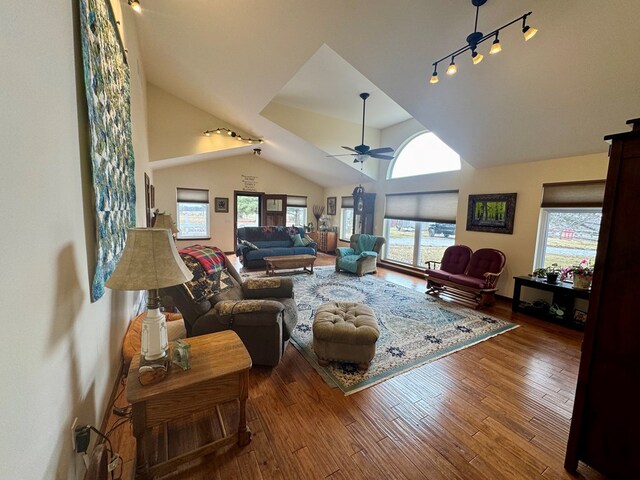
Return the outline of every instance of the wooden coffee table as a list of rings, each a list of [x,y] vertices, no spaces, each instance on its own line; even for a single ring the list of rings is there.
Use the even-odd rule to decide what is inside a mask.
[[[317,257],[313,255],[303,254],[301,255],[292,255],[280,256],[264,257],[266,264],[266,275],[271,276],[276,275],[275,270],[278,269],[292,269],[301,268],[304,270],[297,272],[289,272],[292,273],[308,273],[312,274],[314,263]]]
[[[247,429],[245,408],[248,395],[248,376],[252,363],[249,354],[237,334],[231,330],[185,339],[190,345],[191,369],[184,371],[173,365],[164,381],[144,386],[138,382],[139,354],[131,362],[127,380],[127,399],[132,405],[133,434],[136,438],[136,478],[146,479],[166,475],[179,465],[212,452],[223,446],[236,442],[240,446],[247,445],[251,439],[251,432]],[[165,442],[169,442],[166,424],[208,410],[217,413],[223,437],[181,455],[169,459],[167,451],[164,458],[159,454],[151,455],[145,448],[145,438],[156,425],[164,428]],[[234,400],[239,403],[239,419],[237,431],[227,433],[222,418],[219,405]],[[151,458],[163,459],[153,465],[148,465]]]

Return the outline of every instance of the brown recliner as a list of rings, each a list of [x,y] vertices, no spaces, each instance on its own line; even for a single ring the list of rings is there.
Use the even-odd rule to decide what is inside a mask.
[[[162,294],[170,297],[183,316],[188,337],[195,336],[231,329],[238,334],[250,354],[254,365],[274,366],[278,364],[291,334],[297,323],[297,307],[293,297],[293,285],[291,279],[281,278],[266,278],[250,279],[244,282],[235,268],[225,255],[225,264],[231,286],[205,301],[195,301],[184,284],[162,289]]]

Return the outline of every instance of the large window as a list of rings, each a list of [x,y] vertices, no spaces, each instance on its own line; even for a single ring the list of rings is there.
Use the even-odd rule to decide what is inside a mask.
[[[177,217],[178,239],[206,239],[210,238],[209,227],[209,191],[203,189],[177,188]]]
[[[354,209],[354,202],[352,196],[345,196],[341,198],[341,218],[340,239],[344,241],[349,241],[351,236],[353,233]]]
[[[402,194],[390,194],[386,196],[384,236],[386,240],[385,247],[385,259],[396,262],[423,268],[425,263],[431,260],[440,261],[444,250],[455,243],[456,226],[455,222],[457,210],[458,191],[443,191],[441,192],[425,192]]]
[[[286,225],[294,225],[298,227],[306,226],[307,222],[307,197],[303,196],[287,196]]]
[[[395,159],[390,167],[390,172],[387,178],[397,178],[441,172],[457,170],[461,169],[460,156],[453,150],[438,138],[434,133],[428,132],[424,132],[410,139],[400,150]]]
[[[537,247],[534,268],[548,267],[555,263],[561,268],[580,263],[584,259],[592,265],[595,261],[601,218],[601,209],[604,192],[604,181],[565,183],[545,184],[542,203]]]

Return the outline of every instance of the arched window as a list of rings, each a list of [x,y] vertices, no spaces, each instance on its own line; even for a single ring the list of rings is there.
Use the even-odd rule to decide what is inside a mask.
[[[390,179],[457,170],[461,169],[460,156],[433,133],[429,132],[425,132],[415,136],[406,143],[400,150],[389,171],[388,178]]]

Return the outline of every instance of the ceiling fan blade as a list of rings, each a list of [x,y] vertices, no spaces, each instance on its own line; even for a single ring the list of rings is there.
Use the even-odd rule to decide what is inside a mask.
[[[359,153],[358,151],[353,148],[345,146],[342,146],[341,148],[351,151],[357,154]]]
[[[379,154],[369,153],[369,155],[373,158],[384,160],[393,160],[394,158],[394,157],[389,155],[385,155]]]
[[[381,147],[383,148],[378,148],[370,150],[368,153],[371,154],[376,154],[393,153],[394,151],[394,149],[390,147]]]
[[[344,154],[330,155],[325,156],[327,157],[332,157],[349,156],[354,156],[358,155],[354,153],[352,154]]]

